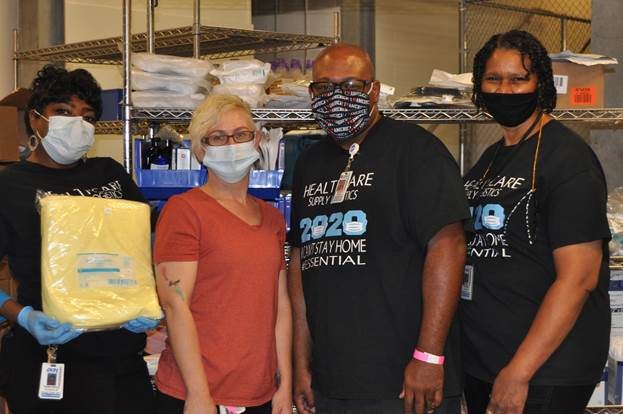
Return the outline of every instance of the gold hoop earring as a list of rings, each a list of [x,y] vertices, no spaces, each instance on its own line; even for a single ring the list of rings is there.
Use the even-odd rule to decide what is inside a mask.
[[[32,134],[29,138],[27,145],[29,150],[32,152],[33,152],[38,148],[40,141],[40,139],[34,134]]]

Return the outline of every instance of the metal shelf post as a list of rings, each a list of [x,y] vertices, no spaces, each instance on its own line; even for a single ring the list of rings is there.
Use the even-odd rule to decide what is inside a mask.
[[[123,0],[123,37],[124,41],[123,46],[123,62],[124,74],[123,97],[123,149],[124,165],[126,170],[130,175],[132,172],[132,153],[131,142],[132,138],[131,131],[131,50],[132,43],[131,40],[131,10],[132,0]]]

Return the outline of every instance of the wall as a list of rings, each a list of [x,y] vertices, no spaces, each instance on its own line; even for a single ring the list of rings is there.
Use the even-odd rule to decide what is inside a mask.
[[[17,29],[17,0],[5,0],[0,3],[0,99],[5,96],[13,90],[13,81],[14,77],[13,72],[13,44],[12,40],[13,36],[13,29]]]
[[[65,39],[67,43],[122,35],[122,0],[65,0]],[[201,5],[201,21],[203,25],[252,29],[251,14],[251,0],[202,0]],[[155,30],[193,25],[193,0],[160,0],[155,15]],[[67,68],[82,67],[91,71],[104,89],[121,88],[123,84],[122,66],[86,65],[67,65]],[[116,135],[98,136],[90,156],[111,156],[121,162],[123,158],[122,137]],[[146,31],[146,0],[134,0],[132,4],[132,32],[137,33]]]
[[[458,2],[454,0],[376,0],[375,45],[377,79],[396,87],[396,96],[406,95],[413,87],[427,85],[432,71],[435,68],[454,73],[458,73]],[[424,125],[439,136],[456,158],[458,155],[458,127],[451,125],[440,125]]]

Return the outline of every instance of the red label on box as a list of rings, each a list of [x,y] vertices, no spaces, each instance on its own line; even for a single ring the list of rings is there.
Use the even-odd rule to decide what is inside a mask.
[[[577,87],[571,88],[570,104],[573,106],[586,105],[594,105],[597,99],[596,94],[596,88],[592,86],[588,87]]]

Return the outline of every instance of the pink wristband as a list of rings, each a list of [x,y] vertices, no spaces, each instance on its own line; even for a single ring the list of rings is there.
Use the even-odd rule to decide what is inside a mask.
[[[413,357],[414,359],[425,362],[437,365],[443,365],[444,363],[445,357],[443,356],[439,356],[425,352],[420,351],[417,349],[414,350]]]

